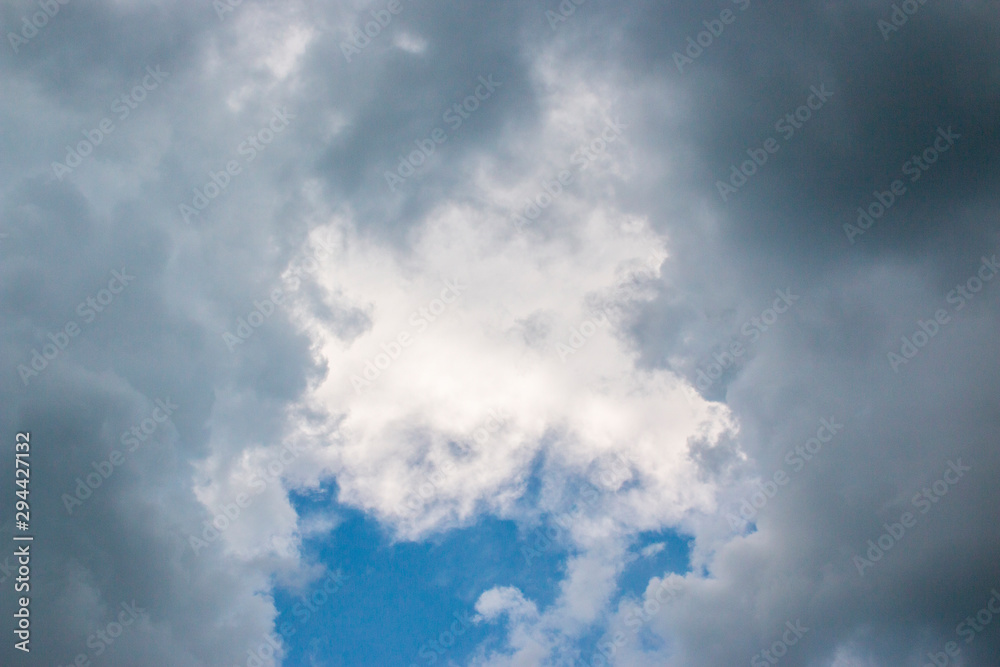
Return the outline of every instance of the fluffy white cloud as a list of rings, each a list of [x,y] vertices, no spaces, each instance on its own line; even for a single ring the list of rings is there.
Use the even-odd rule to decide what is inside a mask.
[[[638,371],[625,329],[636,310],[654,294],[650,287],[666,254],[661,240],[641,221],[598,208],[576,228],[541,242],[512,232],[506,222],[466,206],[447,205],[429,215],[426,224],[415,233],[412,252],[405,256],[355,233],[345,220],[334,224],[344,241],[318,274],[328,309],[350,304],[367,312],[372,324],[362,335],[345,340],[303,301],[295,308],[298,322],[313,337],[315,353],[330,366],[327,376],[312,392],[309,400],[341,417],[337,440],[315,454],[317,464],[336,474],[344,500],[374,511],[411,537],[469,520],[478,509],[508,516],[533,462],[544,452],[555,473],[587,475],[598,462],[618,453],[631,463],[630,487],[622,492],[614,520],[634,530],[656,528],[712,503],[712,485],[700,479],[687,451],[691,437],[715,438],[732,427],[724,410],[692,395],[685,384],[667,371]],[[408,512],[403,501],[431,479],[434,491],[424,512]],[[577,535],[581,543],[601,540],[612,528],[592,525]]]

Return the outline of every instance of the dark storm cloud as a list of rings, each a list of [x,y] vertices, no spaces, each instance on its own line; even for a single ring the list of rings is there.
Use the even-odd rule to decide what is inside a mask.
[[[781,457],[806,440],[819,417],[841,416],[846,433],[761,511],[757,534],[725,548],[717,576],[728,583],[726,599],[758,599],[729,617],[724,600],[693,602],[686,612],[725,619],[704,630],[686,623],[684,653],[690,664],[744,664],[788,618],[807,617],[814,630],[787,659],[797,664],[830,664],[839,645],[880,664],[923,664],[948,641],[959,641],[968,664],[982,664],[999,650],[996,636],[983,631],[971,646],[955,636],[958,623],[983,606],[1000,574],[993,558],[998,540],[988,507],[998,460],[991,452],[998,412],[985,398],[996,390],[995,324],[1000,294],[988,281],[973,301],[957,311],[958,291],[997,250],[996,172],[989,164],[997,149],[997,9],[995,3],[926,4],[886,43],[876,24],[891,8],[812,3],[791,8],[755,3],[681,75],[671,57],[703,18],[691,7],[646,7],[632,26],[630,72],[667,80],[684,94],[685,126],[667,128],[643,108],[657,152],[685,156],[679,179],[697,194],[688,205],[709,207],[713,224],[700,224],[695,212],[634,188],[637,207],[664,211],[657,219],[673,242],[674,259],[659,304],[648,311],[638,332],[650,363],[678,353],[691,381],[735,340],[750,348],[706,394],[725,398],[743,423],[743,444],[762,478],[788,466]],[[863,579],[850,560],[909,509],[919,522]],[[739,325],[768,305],[773,289],[787,285],[803,296],[790,315],[751,343]],[[725,203],[713,186],[769,137],[779,138],[782,147]],[[910,498],[935,481],[957,456],[976,463],[967,478],[923,517]],[[942,307],[951,318],[911,362],[892,372],[887,356]],[[907,188],[884,216],[851,245],[842,229],[898,178]],[[811,86],[826,84],[835,94],[786,142],[774,124],[805,101]],[[933,145],[940,127],[962,136],[916,179],[912,159]],[[719,643],[720,627],[747,629],[747,637]],[[740,562],[763,549],[769,560]],[[801,584],[781,595],[785,582],[799,578]]]

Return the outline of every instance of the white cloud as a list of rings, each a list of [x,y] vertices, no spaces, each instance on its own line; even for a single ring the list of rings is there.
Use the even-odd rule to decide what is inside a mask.
[[[537,244],[507,232],[503,222],[467,207],[450,204],[434,212],[416,235],[412,254],[404,259],[337,222],[346,240],[339,253],[318,273],[329,305],[345,301],[368,310],[373,327],[347,343],[302,301],[294,308],[301,327],[313,334],[315,351],[329,364],[329,373],[311,395],[312,402],[344,417],[337,440],[315,454],[317,464],[337,473],[343,499],[373,511],[411,537],[471,519],[478,509],[508,516],[532,461],[544,450],[559,468],[581,475],[597,460],[615,453],[643,464],[633,470],[637,486],[623,493],[615,519],[631,529],[651,529],[679,519],[687,512],[712,506],[712,485],[699,480],[687,453],[688,438],[703,434],[716,437],[731,427],[724,410],[685,395],[682,382],[667,372],[638,372],[623,327],[649,294],[640,287],[659,273],[642,266],[645,259],[665,256],[662,243],[642,221],[598,209],[574,231]],[[456,472],[443,479],[427,513],[404,521],[401,503],[427,470],[453,464]],[[488,421],[491,408],[510,415],[486,443],[477,442],[473,433]],[[577,536],[582,542],[603,540],[613,530],[592,525]],[[636,288],[614,289],[617,283],[634,276]],[[597,304],[609,314],[605,324],[597,323]],[[591,333],[589,339],[574,338],[573,330]],[[457,284],[458,296],[445,287]]]

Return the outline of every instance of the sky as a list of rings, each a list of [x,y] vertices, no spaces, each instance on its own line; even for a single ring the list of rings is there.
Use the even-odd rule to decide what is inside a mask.
[[[805,667],[994,666],[1000,651],[1000,533],[997,524],[1000,256],[1000,4],[992,0],[840,2],[509,0],[485,3],[415,0],[10,0],[0,7],[0,476],[4,548],[0,552],[3,665],[269,666],[682,667],[797,665]]]

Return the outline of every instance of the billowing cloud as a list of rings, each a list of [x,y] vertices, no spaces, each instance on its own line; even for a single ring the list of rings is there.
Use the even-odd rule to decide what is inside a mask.
[[[0,415],[9,454],[19,431],[32,433],[32,664],[70,664],[80,655],[98,664],[198,665],[345,661],[337,651],[279,631],[295,602],[340,566],[329,559],[354,511],[392,536],[382,548],[394,554],[496,521],[515,526],[526,575],[517,583],[470,574],[459,589],[481,639],[447,658],[479,665],[754,665],[987,665],[1000,651],[991,603],[1000,578],[994,511],[998,289],[996,172],[998,93],[996,3],[813,2],[778,8],[751,0],[698,3],[505,2],[473,7],[457,2],[17,2],[1,7],[0,296]],[[355,613],[326,628],[412,653],[406,639]],[[419,593],[371,585],[388,606],[407,603],[420,618]],[[354,562],[349,581],[394,578]],[[336,500],[303,514],[302,502],[331,490]],[[0,651],[6,665],[26,658],[7,640]],[[0,586],[12,585],[14,568],[0,555]],[[676,534],[690,539],[690,553],[673,554]],[[4,454],[2,476],[14,480],[15,457]],[[13,614],[17,601],[4,594],[2,613]]]

